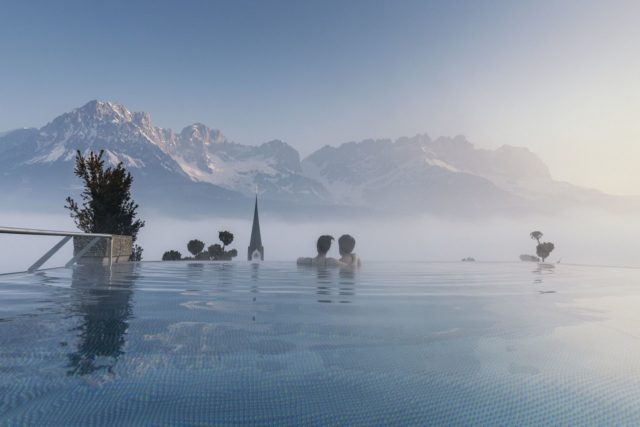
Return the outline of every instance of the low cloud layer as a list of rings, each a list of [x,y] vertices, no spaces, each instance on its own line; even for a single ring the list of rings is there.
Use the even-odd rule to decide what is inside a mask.
[[[595,264],[640,266],[637,256],[637,243],[640,239],[640,226],[632,217],[597,214],[575,214],[554,218],[550,217],[453,221],[426,216],[409,218],[360,221],[350,218],[340,221],[290,223],[264,215],[260,220],[266,260],[293,261],[299,256],[314,256],[316,238],[322,234],[331,234],[336,238],[345,233],[353,235],[357,241],[355,251],[367,262],[390,261],[457,261],[470,255],[479,261],[517,261],[520,254],[535,253],[535,245],[528,233],[535,229],[544,231],[544,239],[556,243],[556,249],[550,258],[552,262]],[[245,261],[251,228],[251,214],[244,218],[211,218],[196,220],[186,220],[157,216],[146,217],[147,226],[140,233],[139,242],[144,248],[144,261],[160,260],[164,251],[175,249],[187,255],[186,243],[191,239],[198,238],[208,245],[218,243],[218,231],[228,230],[234,233],[235,239],[231,247],[239,250],[238,261]],[[0,272],[23,271],[56,243],[60,238],[0,235]],[[73,221],[64,215],[47,215],[23,213],[2,213],[0,217],[0,225],[5,226],[65,230],[74,230]],[[60,266],[71,257],[72,248],[69,244],[45,266]],[[337,244],[333,245],[330,255],[338,257]]]

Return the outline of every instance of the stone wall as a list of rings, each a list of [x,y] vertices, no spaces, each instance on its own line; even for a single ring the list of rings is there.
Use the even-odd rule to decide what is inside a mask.
[[[93,263],[108,264],[109,260],[109,238],[100,238],[98,242],[86,253],[77,262],[82,264]],[[132,252],[132,236],[117,235],[113,235],[113,242],[112,263],[127,262]],[[87,244],[92,241],[94,237],[88,236],[76,236],[73,238],[74,246],[74,256],[80,252]]]

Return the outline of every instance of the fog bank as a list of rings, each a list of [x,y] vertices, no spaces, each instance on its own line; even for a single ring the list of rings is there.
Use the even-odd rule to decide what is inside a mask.
[[[535,229],[543,231],[545,235],[543,240],[555,242],[556,248],[549,260],[554,262],[610,265],[640,266],[636,255],[640,240],[640,226],[633,216],[580,213],[558,217],[532,217],[519,219],[453,220],[423,216],[404,218],[359,221],[353,218],[316,222],[289,222],[267,215],[261,216],[262,236],[266,260],[291,261],[300,256],[314,256],[316,238],[322,234],[331,234],[337,239],[342,233],[349,233],[357,239],[356,252],[367,262],[384,261],[457,261],[470,255],[479,261],[517,261],[520,254],[535,253],[535,245],[528,234]],[[154,215],[145,217],[146,226],[139,235],[139,243],[144,249],[144,261],[160,260],[163,252],[172,249],[179,250],[184,256],[189,255],[186,246],[190,239],[198,238],[208,245],[218,243],[217,231],[228,230],[234,233],[235,239],[231,247],[239,251],[238,261],[245,261],[251,229],[251,213],[245,218],[217,218],[184,220]],[[60,238],[0,235],[0,272],[24,270],[56,243]],[[15,213],[0,213],[0,225],[5,226],[65,230],[76,230],[73,222],[66,214],[54,215]],[[60,266],[70,259],[72,250],[70,244],[44,266]],[[338,256],[336,243],[331,251],[331,255]]]

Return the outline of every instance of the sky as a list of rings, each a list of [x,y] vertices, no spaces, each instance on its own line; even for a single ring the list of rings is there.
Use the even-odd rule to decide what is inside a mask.
[[[547,163],[554,178],[616,194],[640,195],[640,33],[638,1],[465,1],[344,1],[65,1],[0,1],[0,131],[43,125],[58,115],[96,99],[120,102],[132,111],[149,111],[156,126],[178,129],[196,121],[221,130],[227,137],[239,143],[257,144],[273,139],[285,140],[305,155],[324,145],[371,138],[394,138],[426,132],[433,137],[462,134],[479,147],[492,148],[507,144],[529,147]]]

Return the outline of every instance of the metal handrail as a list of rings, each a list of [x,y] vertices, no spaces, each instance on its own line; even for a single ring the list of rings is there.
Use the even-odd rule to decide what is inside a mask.
[[[31,273],[36,271],[73,237],[94,237],[76,255],[75,253],[71,260],[64,265],[68,268],[72,266],[102,238],[109,238],[109,266],[112,266],[113,238],[113,234],[72,232],[34,229],[7,227],[0,227],[0,234],[30,235],[45,236],[58,236],[64,238],[55,245],[31,266],[26,272]]]
[[[54,236],[85,236],[102,237],[109,238],[113,236],[112,234],[96,233],[71,232],[61,231],[46,230],[32,229],[22,228],[6,227],[0,227],[0,234],[10,234],[31,235]]]

